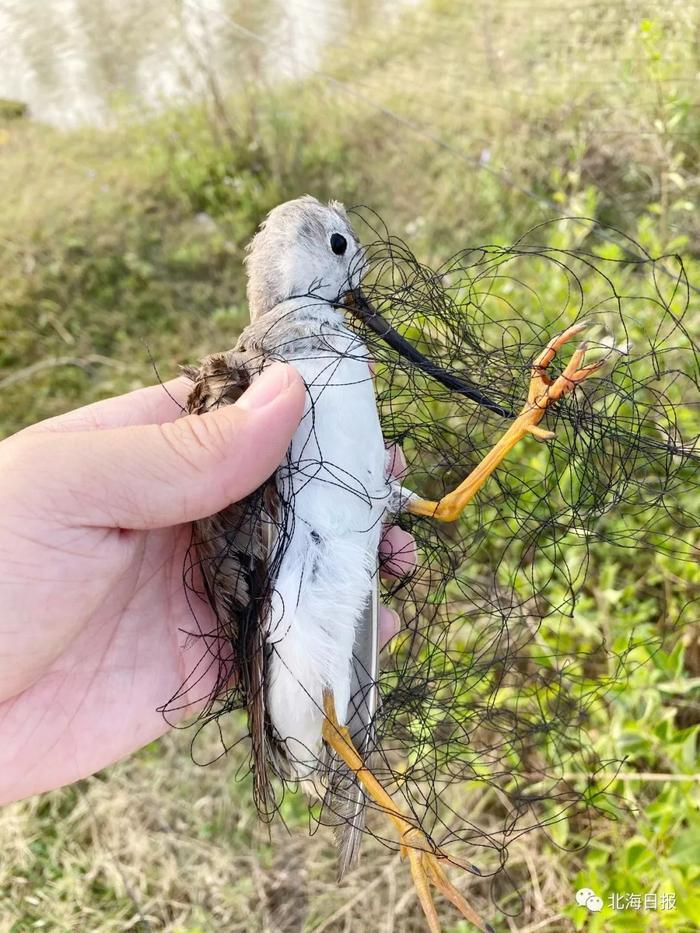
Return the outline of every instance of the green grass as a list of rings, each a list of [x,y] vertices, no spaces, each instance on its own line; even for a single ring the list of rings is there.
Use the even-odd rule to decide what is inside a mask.
[[[644,15],[590,3],[525,14],[522,3],[504,3],[489,13],[468,12],[457,3],[433,2],[406,13],[391,36],[362,34],[352,46],[336,48],[323,68],[343,86],[318,79],[229,101],[234,134],[200,107],[178,109],[106,130],[60,132],[19,119],[0,125],[0,431],[4,433],[91,400],[175,374],[178,364],[231,345],[246,320],[242,249],[267,209],[305,191],[374,207],[426,262],[439,262],[464,245],[509,242],[554,212],[587,214],[620,226],[654,252],[682,249],[691,279],[699,283],[697,210],[700,120],[690,75],[697,71],[697,50],[689,38],[697,12],[683,3],[650,4]],[[198,769],[189,759],[189,735],[179,732],[78,786],[6,808],[0,815],[0,931],[166,930],[172,933],[269,930],[360,931],[376,916],[387,930],[418,931],[423,925],[404,870],[394,855],[372,841],[359,871],[338,888],[330,832],[308,837],[306,807],[299,796],[284,801],[286,825],[260,826],[253,811],[249,781],[237,779],[238,760]],[[514,845],[510,866],[525,899],[515,924],[496,918],[496,929],[691,931],[700,925],[697,736],[700,702],[700,635],[693,627],[644,660],[624,689],[611,691],[590,730],[601,757],[630,757],[609,790],[634,810],[613,821],[596,819],[587,851],[566,853],[581,839],[581,826],[559,823],[549,835]],[[700,582],[698,568],[659,557],[644,559],[600,546],[568,637],[573,645],[622,644],[631,631],[654,633]],[[587,913],[572,906],[575,889],[589,885],[606,900],[613,892],[675,892],[676,911]],[[544,265],[530,283],[540,295],[557,299]],[[489,888],[468,877],[469,893],[489,913]],[[467,787],[475,810],[487,810],[494,800]]]

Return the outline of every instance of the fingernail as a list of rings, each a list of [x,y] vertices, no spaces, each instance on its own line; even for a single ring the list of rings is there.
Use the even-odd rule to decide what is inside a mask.
[[[275,362],[264,370],[262,374],[253,381],[251,385],[238,401],[236,406],[248,411],[259,410],[274,400],[291,385],[292,377],[291,368],[286,364],[279,362]]]
[[[380,648],[384,647],[387,643],[397,635],[401,629],[401,622],[397,613],[387,607],[383,606],[380,609],[380,615],[379,636]]]

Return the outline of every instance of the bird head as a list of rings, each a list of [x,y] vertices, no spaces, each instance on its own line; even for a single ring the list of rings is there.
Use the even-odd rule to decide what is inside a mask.
[[[333,303],[340,301],[343,295],[358,289],[364,266],[364,255],[342,204],[333,200],[326,205],[308,195],[280,204],[269,213],[248,247],[246,261],[248,280],[248,299],[252,321],[291,298],[306,297]]]
[[[402,357],[443,384],[506,417],[512,416],[511,412],[487,398],[476,388],[437,366],[423,355],[384,318],[361,291],[361,280],[367,268],[367,260],[342,204],[332,200],[327,206],[311,196],[307,195],[276,206],[267,216],[249,245],[246,258],[249,309],[252,322],[290,299],[301,298],[303,308],[315,301],[325,302],[347,311],[361,321]]]

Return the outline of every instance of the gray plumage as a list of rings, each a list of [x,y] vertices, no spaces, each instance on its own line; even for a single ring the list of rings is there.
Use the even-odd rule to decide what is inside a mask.
[[[353,670],[350,707],[348,711],[347,723],[353,742],[366,764],[371,768],[371,755],[374,743],[374,724],[379,698],[377,683],[379,671],[379,613],[380,609],[379,566],[377,570],[370,598],[357,631],[355,649],[353,653]],[[357,864],[364,831],[366,815],[366,794],[354,775],[336,761],[336,769],[330,791],[329,809],[341,817],[336,833],[338,849],[338,879],[342,880],[343,876]]]

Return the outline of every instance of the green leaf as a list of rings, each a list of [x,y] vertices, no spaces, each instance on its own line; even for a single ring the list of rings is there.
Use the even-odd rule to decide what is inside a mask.
[[[678,835],[671,847],[669,855],[669,861],[676,866],[696,866],[700,865],[700,827],[694,826]]]

